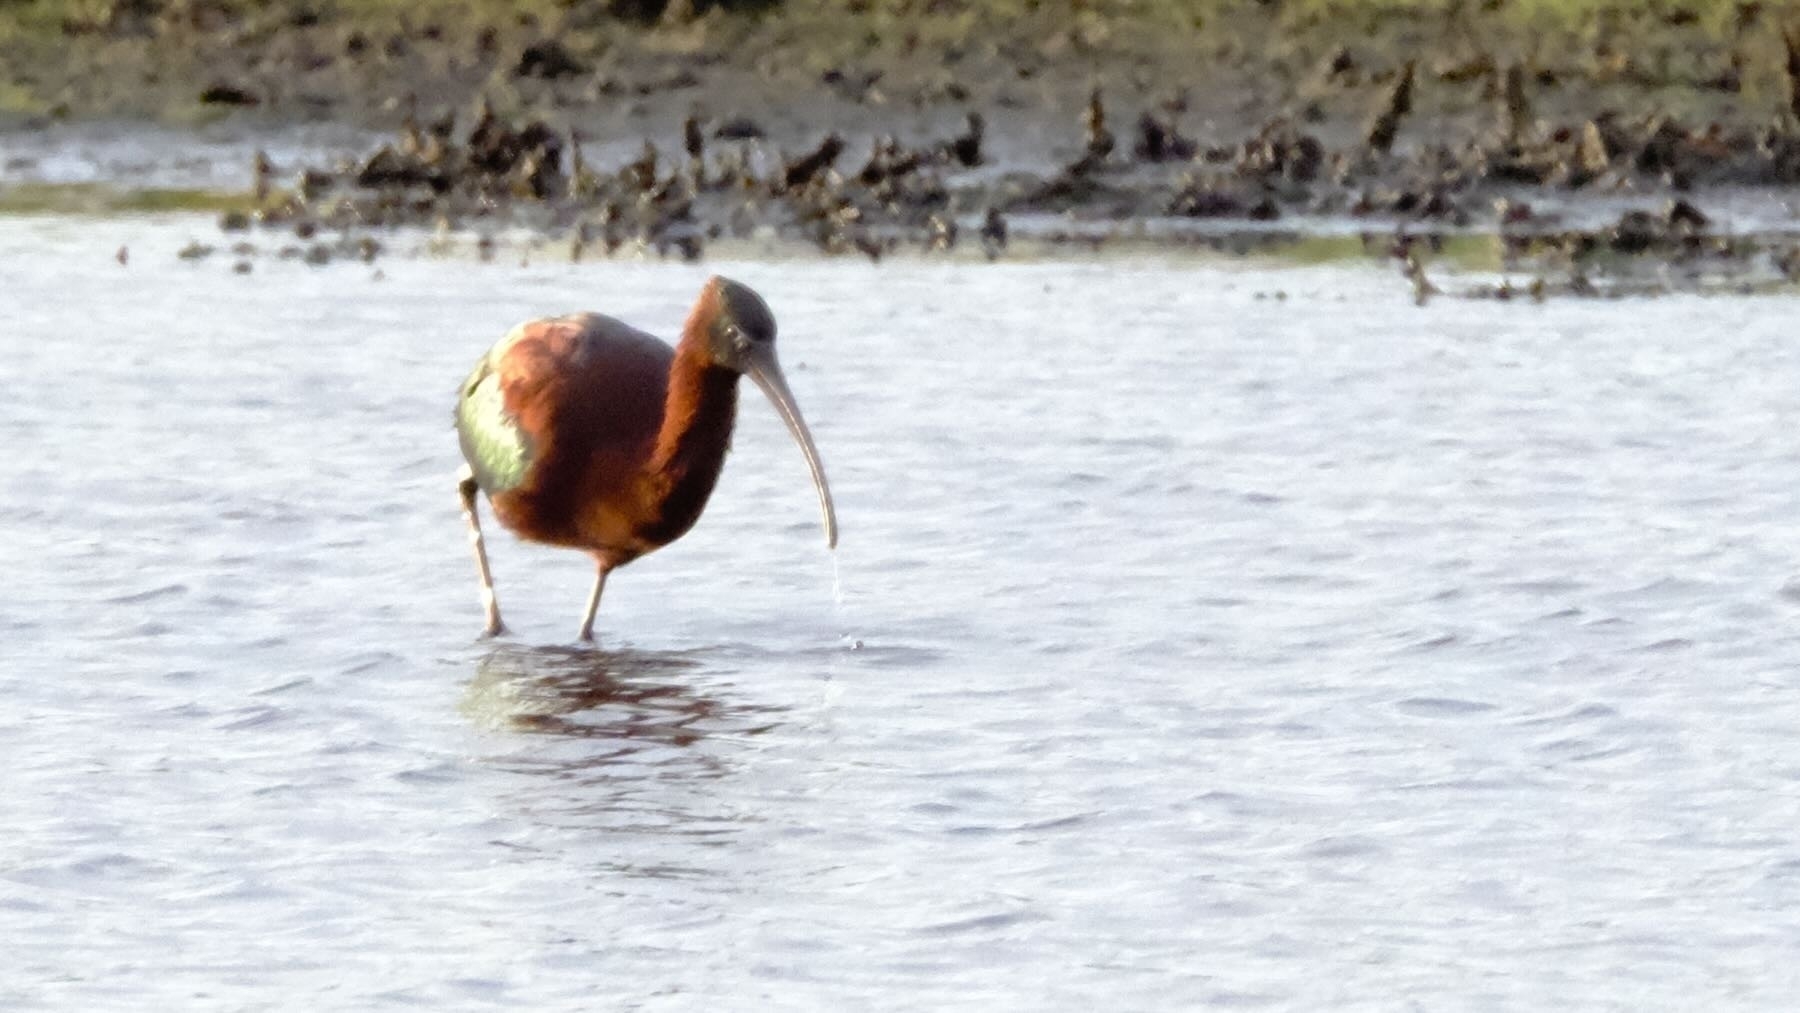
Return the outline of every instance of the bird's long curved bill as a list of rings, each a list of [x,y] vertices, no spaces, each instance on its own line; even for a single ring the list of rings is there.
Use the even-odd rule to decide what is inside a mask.
[[[774,353],[771,349],[752,356],[747,373],[774,405],[806,458],[818,494],[828,547],[835,548],[837,540],[837,525],[833,502],[818,453],[809,430],[787,385]]]

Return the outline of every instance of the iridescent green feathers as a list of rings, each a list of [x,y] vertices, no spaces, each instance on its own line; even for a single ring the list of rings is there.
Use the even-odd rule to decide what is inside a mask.
[[[533,460],[533,446],[506,406],[497,363],[519,334],[515,331],[483,357],[462,385],[455,413],[455,424],[464,458],[468,462],[481,489],[491,495],[518,487],[524,482]]]

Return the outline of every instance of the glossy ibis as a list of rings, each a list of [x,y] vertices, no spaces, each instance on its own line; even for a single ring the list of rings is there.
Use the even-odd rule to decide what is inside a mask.
[[[504,632],[478,517],[477,494],[485,491],[500,522],[526,540],[584,550],[594,555],[598,571],[580,628],[579,638],[588,641],[609,572],[684,535],[699,518],[721,472],[735,422],[739,376],[748,375],[771,400],[806,457],[818,493],[828,545],[837,544],[833,504],[816,448],[781,372],[775,350],[776,322],[762,298],[743,284],[715,276],[706,283],[675,347],[616,319],[591,313],[531,321],[515,327],[480,360],[461,387],[454,420],[466,465],[458,485],[480,578],[489,637]]]

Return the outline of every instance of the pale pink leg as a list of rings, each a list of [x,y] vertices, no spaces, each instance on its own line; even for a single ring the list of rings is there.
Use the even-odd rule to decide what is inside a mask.
[[[477,497],[480,491],[471,470],[466,464],[459,475],[459,489],[464,515],[477,565],[486,620],[483,637],[494,637],[506,632],[500,614],[478,515]]]
[[[606,580],[611,567],[604,563],[599,563],[597,571],[597,576],[587,603],[584,618],[577,639],[586,642],[593,641],[593,626]]]

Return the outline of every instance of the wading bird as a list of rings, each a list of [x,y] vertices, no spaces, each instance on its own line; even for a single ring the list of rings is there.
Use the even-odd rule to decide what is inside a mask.
[[[776,322],[762,298],[743,284],[715,276],[706,283],[675,347],[615,319],[593,313],[530,321],[514,328],[479,361],[461,388],[454,421],[465,462],[458,487],[481,582],[488,637],[504,632],[477,512],[477,494],[484,491],[499,521],[525,540],[585,550],[596,558],[597,574],[578,633],[588,641],[609,572],[684,535],[698,519],[718,479],[734,428],[739,376],[747,375],[767,394],[805,455],[817,491],[829,546],[837,544],[833,504],[816,448],[780,370],[775,350]]]

